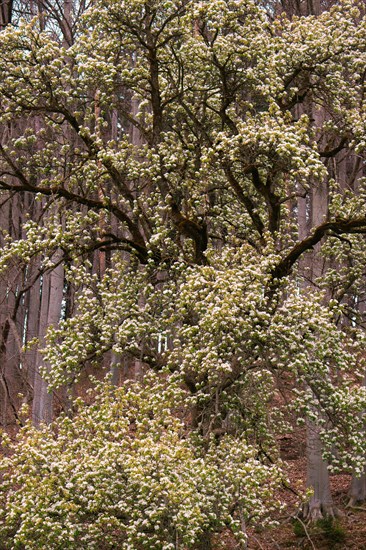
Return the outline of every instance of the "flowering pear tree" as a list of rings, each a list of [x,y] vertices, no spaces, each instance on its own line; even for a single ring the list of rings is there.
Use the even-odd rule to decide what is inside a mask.
[[[225,437],[219,442],[190,435],[183,418],[178,419],[173,410],[178,406],[185,408],[183,392],[174,381],[168,385],[155,376],[147,376],[143,385],[136,383],[124,388],[116,388],[107,384],[100,386],[92,405],[78,400],[76,413],[72,420],[66,416],[58,419],[53,428],[46,426],[39,430],[28,426],[19,433],[18,441],[22,450],[0,462],[4,472],[4,484],[1,491],[2,507],[0,523],[0,539],[4,548],[24,547],[73,548],[154,548],[159,549],[194,548],[210,534],[229,528],[240,544],[245,547],[245,524],[271,524],[269,514],[280,505],[273,498],[274,489],[280,486],[283,475],[277,465],[264,465],[256,455],[256,449],[247,444],[244,438]],[[23,485],[26,479],[33,482]]]
[[[273,406],[286,379],[293,408],[314,427],[332,468],[347,466],[361,475],[365,456],[362,415],[366,405],[363,385],[363,315],[358,306],[364,295],[364,275],[359,263],[365,252],[366,212],[364,197],[366,20],[357,1],[346,0],[318,16],[299,17],[271,16],[253,0],[215,0],[129,1],[97,0],[84,14],[69,44],[37,19],[4,29],[0,46],[0,124],[6,138],[0,141],[0,189],[5,201],[17,194],[38,200],[46,215],[26,222],[18,239],[4,232],[0,266],[3,277],[14,264],[28,276],[27,266],[38,259],[39,278],[63,265],[64,289],[72,289],[74,306],[49,327],[40,373],[49,391],[76,384],[86,366],[112,357],[115,365],[131,357],[165,384],[163,392],[183,394],[184,410],[190,409],[184,425],[182,410],[170,408],[162,431],[151,416],[144,384],[130,391],[139,396],[138,420],[132,421],[125,390],[101,389],[97,402],[104,414],[83,405],[72,421],[64,417],[52,427],[21,432],[30,450],[29,467],[38,472],[31,484],[25,470],[20,488],[14,487],[16,469],[25,456],[18,450],[10,461],[2,525],[22,544],[34,545],[38,537],[56,548],[66,531],[72,547],[98,546],[103,532],[109,544],[144,545],[153,521],[142,512],[146,479],[157,456],[164,457],[162,471],[155,469],[151,509],[156,508],[156,548],[191,547],[203,536],[232,524],[243,532],[250,517],[263,517],[263,491],[249,496],[241,509],[231,489],[219,489],[214,448],[219,458],[237,446],[228,467],[247,480],[241,469],[251,468],[254,484],[273,474],[267,460],[276,461],[275,443],[286,416]],[[309,483],[315,490],[308,516],[332,512],[332,505],[322,500],[324,492],[309,475]],[[67,487],[67,461],[75,462],[82,453],[87,457],[72,487]],[[45,479],[55,488],[33,501],[30,496]],[[121,407],[118,419],[111,420],[105,404],[113,393],[113,407]],[[49,447],[59,481],[55,484],[45,454]],[[221,495],[209,495],[209,481],[199,489],[194,479],[208,479]],[[123,461],[141,463],[139,473],[123,470]],[[103,493],[108,476],[114,476],[109,503]],[[90,474],[89,508],[80,504]],[[108,259],[104,269],[95,269],[97,253]],[[93,411],[86,436],[83,425],[88,411]],[[149,426],[151,433],[134,427],[134,422]],[[190,528],[185,520],[198,512]],[[19,516],[20,501],[27,510]],[[23,341],[30,340],[25,327]]]

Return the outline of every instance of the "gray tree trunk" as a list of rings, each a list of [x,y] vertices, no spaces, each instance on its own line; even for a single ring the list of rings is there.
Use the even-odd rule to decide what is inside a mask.
[[[349,501],[347,506],[350,507],[366,502],[366,466],[362,474],[362,475],[357,477],[356,474],[353,474],[350,486],[349,493]]]
[[[39,330],[40,342],[41,349],[45,342],[45,336],[49,326],[57,326],[60,320],[63,297],[64,279],[64,269],[61,262],[51,273],[47,273],[43,279],[42,288],[40,318]],[[49,370],[50,366],[43,361],[41,353],[37,350],[37,366],[35,374],[33,403],[32,414],[32,419],[35,426],[39,426],[41,422],[50,423],[53,417],[53,393],[48,391],[48,383],[42,376],[40,370],[41,365],[44,369]],[[61,251],[57,251],[53,257],[54,262],[58,262],[61,258]]]
[[[306,520],[311,521],[315,521],[324,517],[329,516],[333,517],[337,515],[337,511],[334,506],[330,489],[328,463],[322,459],[322,444],[320,439],[319,428],[311,422],[308,422],[307,429],[307,471],[306,486],[313,489],[313,494],[309,501],[304,506],[303,514]]]
[[[304,506],[303,512],[306,520],[315,521],[325,516],[334,516],[338,515],[338,511],[334,506],[331,494],[328,466],[327,462],[323,460],[322,453],[322,443],[320,437],[320,428],[313,422],[307,421],[307,467],[306,486],[314,491],[311,498]],[[310,198],[307,214],[304,210],[304,205],[299,212],[299,232],[304,232],[307,228],[302,228],[301,224],[306,222],[306,218],[308,218],[310,227],[315,227],[323,223],[326,218],[328,209],[328,182],[325,180],[312,183]],[[314,285],[316,289],[316,282],[317,278],[321,277],[325,269],[324,261],[320,253],[320,245],[317,245],[309,257],[309,263],[306,267],[307,271],[307,276],[310,280],[310,286]],[[310,104],[309,109],[311,115],[315,122],[316,127],[321,127],[325,114],[316,109]]]
[[[39,277],[40,262],[39,258],[34,258],[29,267],[29,280],[32,284],[28,294],[27,317],[26,343],[38,337],[39,331],[39,323],[41,300],[41,294],[40,275]],[[35,345],[27,350],[25,357],[27,370],[28,386],[29,390],[33,390],[35,381],[37,353]],[[29,391],[26,397],[28,403],[33,396],[33,391]]]
[[[64,0],[63,18],[61,28],[62,26],[63,38],[64,38],[63,43],[64,47],[68,47],[72,45],[73,40],[72,13],[72,8],[73,0]]]
[[[360,504],[366,502],[366,456],[365,458],[365,464],[363,472],[359,477],[354,473],[353,473],[349,490],[349,499],[348,506],[350,507],[354,506],[358,503]],[[360,179],[365,175],[365,169],[358,157],[354,157],[354,164],[351,176],[351,182],[354,186],[357,192],[359,184]],[[366,312],[366,304],[363,299],[356,304],[363,326],[365,326]],[[362,383],[366,386],[366,372]],[[366,428],[366,421],[364,424],[364,428]],[[366,411],[363,413],[365,418]]]

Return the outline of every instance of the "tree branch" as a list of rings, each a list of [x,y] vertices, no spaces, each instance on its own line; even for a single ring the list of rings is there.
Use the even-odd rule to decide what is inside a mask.
[[[273,279],[281,279],[289,275],[295,262],[299,259],[301,255],[310,250],[323,239],[325,235],[332,232],[337,235],[342,234],[366,233],[366,217],[362,217],[356,219],[328,221],[320,225],[314,229],[311,235],[296,244],[292,249],[277,265],[272,272]]]

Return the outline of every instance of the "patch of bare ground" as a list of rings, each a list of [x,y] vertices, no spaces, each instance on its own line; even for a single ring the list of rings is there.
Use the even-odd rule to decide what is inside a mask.
[[[340,511],[340,517],[334,525],[334,529],[327,530],[327,525],[305,525],[300,522],[294,525],[299,508],[300,500],[298,495],[304,494],[306,473],[306,465],[304,439],[304,434],[299,431],[297,433],[281,437],[279,444],[289,484],[280,491],[280,499],[285,503],[285,507],[277,518],[278,526],[273,528],[255,529],[248,529],[248,550],[366,550],[366,505],[362,507],[347,508],[347,496],[351,477],[348,473],[331,476],[331,488],[334,501]],[[235,542],[229,534],[224,533],[213,544],[214,550],[234,550],[238,548]]]
[[[327,532],[327,525],[305,525],[298,522],[297,527],[294,520],[298,511],[299,502],[295,494],[289,490],[283,490],[281,496],[286,505],[278,520],[278,527],[264,530],[250,531],[249,536],[248,550],[300,549],[305,550],[366,550],[366,507],[346,508],[348,500],[347,495],[351,478],[349,474],[331,475],[331,487],[333,498],[340,512],[340,518],[336,522],[334,531]],[[285,460],[291,489],[301,493],[305,486],[306,462],[304,457]]]

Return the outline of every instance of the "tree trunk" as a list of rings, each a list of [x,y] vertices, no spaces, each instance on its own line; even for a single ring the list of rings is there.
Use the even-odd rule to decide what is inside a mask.
[[[365,459],[365,463],[362,475],[357,476],[355,473],[353,473],[350,486],[348,495],[349,499],[347,506],[350,507],[366,502],[366,456]],[[363,303],[359,305],[360,314],[365,315],[365,309],[366,305]],[[363,381],[364,386],[366,386],[366,374]],[[366,426],[366,424],[364,421],[364,431]]]
[[[13,8],[13,0],[2,0],[0,3],[0,30],[4,30],[6,26],[11,23]]]
[[[41,294],[40,277],[37,277],[40,266],[40,260],[36,256],[29,267],[29,282],[33,282],[28,294],[26,342],[27,343],[39,336],[39,321],[41,301]],[[28,382],[29,388],[34,388],[36,367],[37,354],[36,347],[34,346],[27,350],[25,357],[26,359]],[[27,401],[29,402],[32,396],[27,394]]]
[[[40,346],[42,347],[45,341],[45,335],[49,326],[57,326],[60,320],[63,297],[64,279],[64,270],[61,262],[52,272],[45,275],[43,279],[42,288],[40,319]],[[42,354],[37,350],[37,366],[35,376],[32,416],[34,426],[39,426],[41,422],[48,423],[52,422],[53,412],[53,399],[52,392],[48,392],[48,383],[41,375],[39,368],[43,362],[43,368],[47,370],[51,367],[45,362],[42,361]],[[58,251],[53,255],[53,261],[58,262],[61,258],[62,251]]]
[[[63,17],[61,28],[63,33],[63,44],[65,48],[69,47],[73,44],[72,21],[72,0],[64,0]]]
[[[0,405],[3,425],[18,418],[17,414],[19,403],[19,394],[23,391],[22,375],[20,368],[20,358],[22,354],[22,340],[24,317],[23,295],[21,291],[23,286],[24,270],[16,261],[11,261],[7,271],[3,276],[1,303],[0,328],[0,370],[1,386],[0,395],[1,401]],[[20,237],[21,216],[22,208],[21,198],[17,196],[5,203],[1,215],[1,228],[6,230],[12,238],[16,239]]]
[[[111,382],[114,386],[118,386],[119,385],[120,375],[120,366],[121,360],[119,356],[114,352],[112,350],[111,354],[110,373]]]
[[[366,466],[363,472],[358,478],[355,474],[353,474],[349,491],[349,501],[347,505],[348,507],[352,507],[356,505],[356,504],[360,504],[366,502]]]
[[[319,433],[319,428],[311,422],[308,422],[307,429],[307,473],[306,486],[313,489],[313,494],[309,501],[304,505],[303,512],[304,518],[308,521],[314,521],[328,516],[335,517],[338,513],[333,503],[330,489],[328,463],[322,459],[322,445]]]
[[[309,501],[304,506],[303,513],[306,520],[311,521],[315,521],[323,517],[329,516],[333,517],[339,514],[334,506],[331,494],[329,477],[328,464],[322,457],[322,443],[320,437],[320,428],[313,422],[309,420],[307,423],[307,471],[306,486],[313,490],[313,495]],[[308,215],[311,227],[316,227],[323,223],[327,216],[328,208],[328,180],[314,182],[311,189]],[[314,247],[314,249],[309,259],[307,274],[310,279],[310,286],[317,288],[316,280],[323,275],[325,267],[324,260],[320,253],[320,243]],[[310,103],[309,111],[315,122],[316,127],[321,128],[325,117],[324,113],[316,109]],[[299,219],[299,231],[304,220]]]

